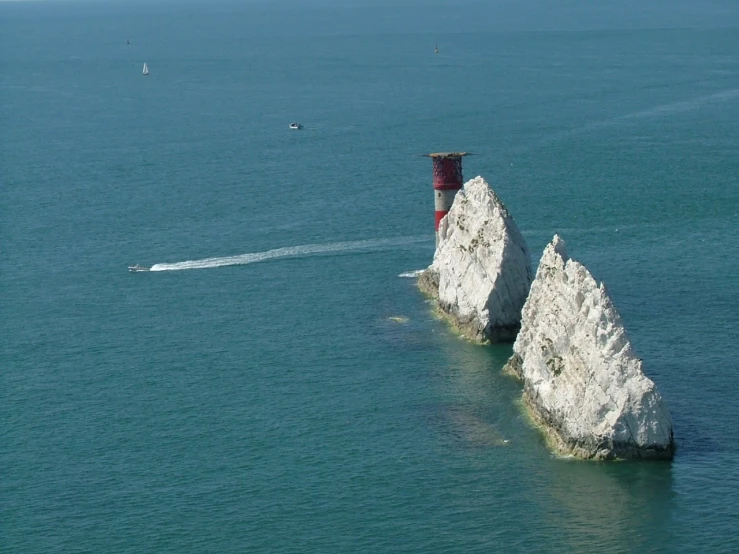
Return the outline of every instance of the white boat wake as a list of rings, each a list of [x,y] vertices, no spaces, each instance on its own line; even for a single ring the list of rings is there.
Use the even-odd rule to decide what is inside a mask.
[[[402,237],[341,242],[322,244],[314,244],[284,247],[262,252],[248,253],[234,256],[209,258],[172,263],[159,263],[152,266],[149,271],[171,271],[214,268],[226,266],[243,265],[275,259],[286,258],[297,258],[318,255],[328,255],[340,253],[359,251],[384,250],[432,241],[429,236],[419,236],[417,237]]]
[[[426,269],[418,269],[420,270],[416,270],[405,272],[404,272],[398,275],[398,277],[403,278],[416,278],[420,276],[425,270]]]

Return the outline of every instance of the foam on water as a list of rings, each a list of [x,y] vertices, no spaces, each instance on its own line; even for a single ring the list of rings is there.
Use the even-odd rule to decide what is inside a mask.
[[[367,250],[375,250],[395,248],[425,242],[431,240],[426,236],[408,236],[402,237],[373,239],[319,244],[313,244],[284,247],[261,252],[256,252],[226,257],[216,257],[172,263],[159,263],[152,266],[150,271],[171,271],[197,269],[205,269],[236,265],[244,265],[273,259],[286,258],[293,258]]]
[[[398,275],[398,277],[405,278],[416,278],[420,276],[425,270],[426,269],[418,269],[420,270],[416,270],[405,272],[404,272]]]

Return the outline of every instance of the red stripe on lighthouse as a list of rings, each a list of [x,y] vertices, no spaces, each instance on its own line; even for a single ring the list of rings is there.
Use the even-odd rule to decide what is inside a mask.
[[[438,231],[439,226],[440,222],[443,218],[448,212],[449,211],[435,211],[435,230]]]
[[[461,156],[450,155],[449,157],[433,157],[433,175],[434,179],[433,183],[434,189],[443,190],[461,189],[463,184]]]
[[[437,153],[428,155],[432,158],[433,166],[433,187],[435,191],[435,230],[438,231],[440,221],[448,212],[452,204],[457,191],[463,187],[462,158],[466,153]]]

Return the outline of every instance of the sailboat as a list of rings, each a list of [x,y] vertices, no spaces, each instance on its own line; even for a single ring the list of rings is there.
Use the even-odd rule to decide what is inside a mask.
[[[149,73],[149,71],[147,63],[144,63],[143,67],[143,71],[142,72],[144,76],[148,75]]]
[[[436,44],[434,49],[434,53],[438,54],[439,53],[438,44]]]

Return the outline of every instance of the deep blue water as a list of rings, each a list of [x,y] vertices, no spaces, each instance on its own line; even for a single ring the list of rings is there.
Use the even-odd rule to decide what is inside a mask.
[[[732,1],[626,2],[600,6],[585,2],[396,3],[208,3],[0,2],[0,413],[2,417],[0,547],[3,552],[464,552],[739,551],[739,421],[737,417],[739,298],[739,15]],[[567,241],[570,253],[606,283],[639,353],[673,415],[679,451],[673,463],[585,463],[553,458],[518,406],[521,385],[499,374],[511,346],[475,347],[458,339],[438,320],[405,272],[426,267],[433,256],[433,206],[430,161],[420,154],[447,149],[466,149],[465,176],[486,176],[512,212],[537,257],[556,231]],[[199,261],[201,268],[129,275],[127,264],[166,264],[242,255],[237,265]],[[299,133],[286,129],[293,119],[305,124]]]

